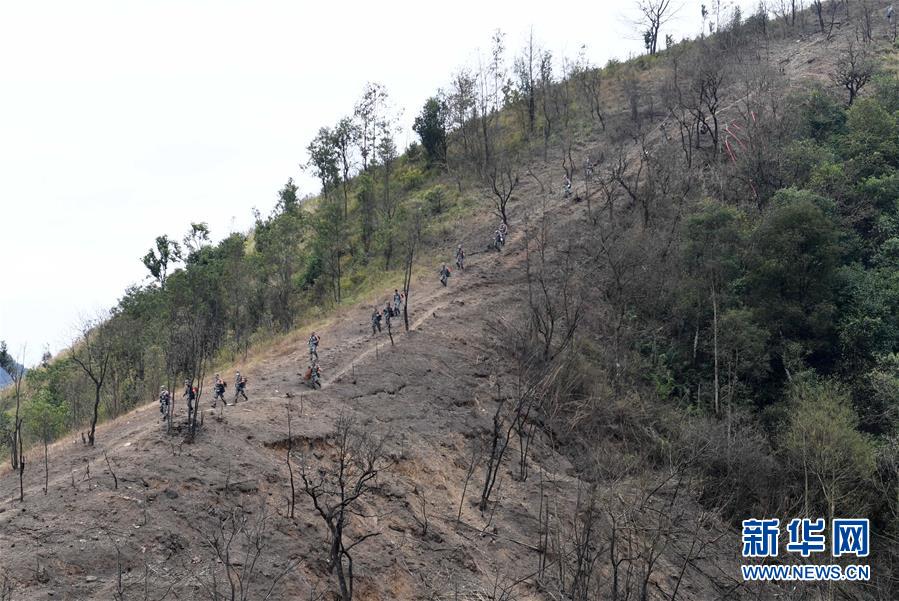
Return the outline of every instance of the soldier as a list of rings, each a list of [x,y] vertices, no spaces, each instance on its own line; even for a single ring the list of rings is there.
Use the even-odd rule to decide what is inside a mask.
[[[373,336],[377,333],[381,332],[381,321],[382,317],[380,312],[376,307],[372,313],[371,320],[372,334]]]
[[[171,400],[171,395],[165,386],[162,386],[160,390],[159,400],[160,406],[160,411],[162,415],[163,422],[167,417],[169,412],[169,408]]]
[[[214,395],[212,405],[214,409],[217,405],[217,401],[220,400],[225,405],[227,405],[224,395],[225,391],[226,385],[219,373],[215,373],[214,390]]]
[[[234,403],[236,404],[239,396],[243,396],[244,399],[248,401],[248,398],[245,391],[247,383],[247,379],[246,376],[242,376],[238,370],[235,377],[235,392]]]
[[[309,350],[310,356],[310,362],[313,358],[317,361],[318,359],[317,348],[320,342],[320,336],[313,331],[308,341]]]

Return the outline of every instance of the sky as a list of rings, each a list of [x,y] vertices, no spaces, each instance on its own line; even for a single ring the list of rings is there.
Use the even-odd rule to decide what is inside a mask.
[[[218,0],[0,1],[0,219],[0,335],[17,357],[26,346],[26,364],[35,364],[46,346],[54,353],[69,345],[81,320],[113,306],[128,285],[145,282],[146,271],[140,261],[159,234],[181,238],[193,220],[208,222],[214,239],[251,228],[253,207],[267,214],[288,176],[298,181],[301,193],[316,193],[315,181],[299,167],[306,159],[304,148],[320,127],[351,113],[366,81],[383,82],[395,107],[403,109],[401,146],[415,139],[409,125],[422,104],[462,65],[476,63],[477,51],[488,52],[493,31],[503,30],[509,55],[519,51],[532,27],[537,40],[557,56],[575,57],[583,44],[591,62],[602,65],[611,57],[625,58],[640,51],[643,42],[632,24],[632,2],[563,3],[455,0],[442,5],[396,0],[389,2],[299,2]],[[700,27],[699,2],[686,1],[668,30],[678,38],[696,35]]]

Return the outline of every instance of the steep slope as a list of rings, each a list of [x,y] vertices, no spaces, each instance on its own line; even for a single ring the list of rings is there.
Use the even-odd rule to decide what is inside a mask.
[[[350,536],[377,533],[353,549],[356,599],[563,599],[544,574],[557,574],[570,591],[583,586],[577,566],[607,557],[592,586],[599,598],[613,597],[611,590],[628,591],[619,598],[672,598],[686,599],[771,598],[737,581],[738,536],[690,498],[690,480],[677,471],[643,469],[639,476],[609,468],[618,475],[596,485],[576,478],[577,455],[556,440],[559,433],[542,423],[531,435],[528,479],[521,481],[516,464],[518,442],[513,436],[487,511],[477,510],[497,401],[514,401],[518,373],[503,351],[505,329],[521,320],[520,303],[527,294],[522,227],[539,219],[543,195],[528,177],[513,202],[512,238],[502,253],[473,252],[489,239],[493,218],[482,212],[464,225],[469,267],[441,288],[434,273],[414,283],[410,334],[397,332],[393,347],[384,333],[373,339],[368,325],[369,304],[342,308],[320,329],[326,388],[310,392],[300,381],[306,358],[306,344],[278,345],[238,367],[251,377],[250,402],[211,411],[204,400],[204,427],[193,444],[165,435],[154,403],[100,427],[96,450],[71,440],[52,446],[48,494],[44,496],[40,453],[31,453],[25,477],[25,505],[18,502],[18,478],[7,471],[0,475],[0,568],[11,580],[16,599],[213,598],[210,588],[229,589],[228,574],[212,548],[232,533],[234,511],[251,512],[247,531],[263,513],[267,525],[251,543],[261,543],[259,562],[248,561],[244,536],[235,537],[231,576],[240,580],[241,598],[312,598],[335,585],[327,567],[328,535],[309,499],[297,488],[295,518],[289,518],[290,477],[286,449],[293,445],[295,486],[301,461],[328,462],[334,455],[334,432],[340,417],[352,417],[360,428],[383,437],[390,462],[351,519]],[[547,209],[554,214],[552,240],[566,240],[585,209],[551,196]],[[778,50],[797,73],[822,40],[814,36]],[[602,544],[576,545],[591,527],[603,531]],[[601,139],[574,148],[578,156],[599,154]],[[548,167],[534,167],[536,179],[555,189]],[[178,421],[184,420],[184,403],[178,403]],[[447,237],[445,247],[451,250],[457,240]]]
[[[351,529],[380,533],[354,549],[357,598],[368,599],[442,598],[457,590],[465,598],[494,598],[505,587],[519,598],[550,598],[520,581],[536,573],[540,564],[541,507],[551,499],[560,539],[585,483],[574,478],[571,464],[540,436],[531,444],[531,473],[525,482],[516,480],[511,448],[498,478],[496,507],[481,514],[475,506],[484,478],[482,465],[467,478],[474,440],[488,440],[499,391],[514,390],[514,375],[498,353],[498,322],[516,317],[517,302],[526,292],[519,220],[503,253],[471,252],[467,270],[455,273],[445,289],[432,276],[414,283],[410,334],[396,333],[393,347],[385,335],[370,336],[367,305],[346,308],[321,331],[326,386],[320,391],[310,391],[300,382],[307,351],[302,343],[285,354],[276,348],[243,370],[251,375],[250,402],[212,411],[205,400],[204,427],[193,445],[165,434],[154,403],[99,428],[97,449],[86,448],[77,440],[52,446],[48,495],[43,495],[43,469],[35,452],[25,475],[25,504],[18,504],[18,479],[7,471],[0,480],[0,548],[7,549],[0,562],[15,587],[16,599],[109,599],[115,597],[120,578],[126,597],[159,598],[167,592],[180,598],[207,598],[213,572],[224,578],[208,543],[220,530],[220,519],[236,507],[269,515],[263,554],[248,598],[263,598],[261,591],[289,560],[300,564],[277,584],[273,598],[302,598],[333,586],[325,564],[327,534],[307,497],[297,491],[296,520],[286,518],[290,488],[286,458],[287,406],[291,406],[294,447],[328,454],[337,416],[349,416],[366,429],[383,436],[393,463],[379,478]],[[676,553],[664,553],[653,570],[661,588],[671,588],[681,569]],[[708,598],[721,580],[711,577],[692,578],[681,587],[682,598]],[[489,237],[491,217],[469,225],[468,248]],[[531,211],[536,189],[523,187],[515,214],[524,215]],[[581,212],[571,206],[553,210],[569,219]],[[463,489],[468,488],[460,523],[455,522]],[[628,495],[629,485],[624,482],[608,495]],[[184,420],[184,404],[178,403],[177,419]],[[105,457],[119,482],[116,488]]]

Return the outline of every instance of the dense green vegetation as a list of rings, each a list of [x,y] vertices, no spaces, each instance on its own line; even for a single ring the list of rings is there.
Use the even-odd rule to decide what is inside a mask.
[[[869,514],[891,522],[897,508],[895,470],[899,400],[899,269],[895,248],[899,247],[899,164],[895,77],[879,79],[876,92],[848,107],[821,89],[790,99],[797,112],[793,134],[782,149],[784,159],[777,167],[783,186],[763,202],[760,209],[716,202],[702,202],[686,220],[681,244],[685,276],[671,297],[680,320],[669,320],[669,342],[661,366],[672,376],[663,394],[701,411],[735,420],[734,414],[747,414],[764,429],[771,444],[754,445],[753,453],[767,452],[781,460],[760,463],[770,466],[772,481],[803,483],[810,479],[809,489],[794,492],[814,512]],[[780,496],[734,507],[747,512],[773,509]]]

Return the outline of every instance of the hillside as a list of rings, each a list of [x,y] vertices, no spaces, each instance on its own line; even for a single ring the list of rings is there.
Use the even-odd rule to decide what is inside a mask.
[[[766,21],[756,15],[649,57],[572,72],[543,86],[544,117],[528,122],[527,85],[505,98],[501,109],[433,133],[426,103],[419,126],[422,144],[399,156],[389,135],[380,140],[378,159],[352,176],[340,169],[340,123],[309,145],[324,192],[303,205],[289,181],[272,216],[258,216],[255,232],[211,245],[203,224],[193,224],[183,247],[162,238],[144,260],[156,283],[128,291],[107,321],[89,324],[69,355],[30,373],[25,479],[4,465],[0,480],[0,599],[468,599],[520,600],[892,599],[897,589],[899,459],[899,106],[894,43],[884,22],[863,34],[864,13],[855,2],[843,6],[826,34],[813,11]],[[753,517],[870,517],[873,525],[871,582],[756,584],[742,581],[740,521]],[[75,360],[89,358],[107,335],[115,378],[96,394],[96,446],[84,445],[94,391]],[[411,271],[408,333],[394,317],[393,338],[372,332],[369,317],[403,284],[403,260]],[[249,401],[211,408],[212,373],[247,374]],[[310,359],[305,340],[312,329],[321,334],[322,390],[310,390],[301,377]],[[177,381],[201,381],[200,420],[190,425]],[[62,407],[74,434],[40,433],[48,407]],[[171,432],[152,398],[162,383],[176,390]],[[836,74],[850,62],[871,70],[859,89],[845,89]],[[467,262],[441,287],[436,273],[462,243]],[[509,236],[501,252],[488,247],[500,216],[508,218]],[[53,440],[45,473],[42,440]],[[222,274],[244,286],[218,286]],[[872,36],[857,56],[858,36]],[[769,562],[803,563],[795,556]]]
[[[476,507],[483,474],[473,473],[458,525],[456,519],[471,453],[470,442],[488,434],[498,398],[514,395],[516,376],[504,359],[497,334],[525,289],[521,234],[513,234],[503,254],[479,253],[442,289],[432,276],[417,282],[411,333],[397,335],[393,348],[384,335],[371,338],[366,305],[343,309],[321,331],[325,386],[321,391],[308,391],[299,374],[306,350],[303,345],[253,359],[249,400],[217,411],[206,408],[202,435],[194,445],[166,438],[155,402],[99,427],[97,449],[84,448],[79,441],[62,441],[51,447],[49,494],[45,496],[37,458],[26,479],[28,505],[20,509],[14,494],[3,500],[0,516],[0,545],[14,552],[4,557],[4,570],[16,580],[16,599],[73,598],[115,598],[120,565],[124,597],[141,596],[148,586],[150,599],[169,591],[174,598],[207,597],[213,572],[222,570],[203,543],[217,535],[218,522],[236,508],[268,518],[262,554],[247,598],[265,598],[260,593],[288,562],[298,560],[301,565],[285,577],[273,598],[313,598],[310,589],[327,589],[326,534],[309,501],[298,493],[295,520],[285,518],[290,491],[285,457],[289,405],[294,445],[318,458],[333,453],[335,418],[348,415],[364,428],[385,438],[389,463],[360,509],[363,515],[352,532],[379,531],[354,552],[357,598],[492,598],[502,590],[518,599],[542,597],[527,581],[539,567],[541,495],[553,522],[552,533],[567,536],[576,500],[590,485],[576,477],[572,463],[541,435],[532,442],[529,478],[519,482],[511,463],[499,477],[496,509],[481,514]],[[708,575],[684,584],[682,598],[707,598],[732,585],[726,576]],[[653,568],[660,586],[671,588],[682,568],[673,548]],[[616,496],[643,495],[625,481],[593,491],[610,513]],[[664,503],[678,494],[675,486],[657,474],[661,489],[644,503]],[[712,539],[727,531],[724,525],[694,509]],[[715,543],[722,555],[738,542],[732,534]],[[4,491],[15,490],[15,475],[7,473],[2,480]],[[479,224],[468,231],[488,237],[489,224]],[[177,403],[176,421],[185,420],[183,403]],[[568,208],[565,219],[575,218],[579,211]],[[119,482],[116,487],[104,451]],[[536,190],[522,189],[523,200]]]

